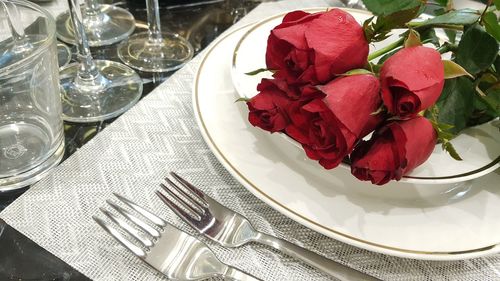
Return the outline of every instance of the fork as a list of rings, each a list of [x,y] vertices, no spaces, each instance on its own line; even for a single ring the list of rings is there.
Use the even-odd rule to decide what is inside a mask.
[[[243,281],[255,281],[259,280],[251,275],[221,262],[205,244],[192,236],[174,227],[156,215],[126,198],[114,193],[117,198],[157,227],[159,231],[129,211],[108,200],[105,201],[121,215],[133,223],[135,227],[119,216],[114,214],[103,208],[99,208],[106,216],[123,230],[138,241],[142,248],[131,242],[115,228],[108,223],[98,217],[92,216],[95,221],[127,249],[151,266],[165,275],[171,280],[201,280],[218,276]]]
[[[164,203],[171,209],[182,219],[202,234],[225,247],[238,247],[251,242],[256,242],[269,246],[290,256],[298,259],[338,279],[347,281],[354,280],[358,281],[362,280],[369,281],[380,280],[371,276],[341,264],[282,239],[257,231],[251,224],[247,218],[219,203],[190,183],[175,173],[170,171],[171,176],[185,188],[182,188],[169,178],[165,178],[166,185],[162,183],[160,185],[164,191],[177,201],[179,205],[174,203],[171,199],[158,190],[155,192]]]

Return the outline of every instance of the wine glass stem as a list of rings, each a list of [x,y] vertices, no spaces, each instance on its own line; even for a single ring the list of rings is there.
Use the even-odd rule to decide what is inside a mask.
[[[74,2],[78,0],[68,0],[69,8],[70,12],[70,16],[74,27],[76,44],[78,55],[77,55],[80,66],[78,73],[77,80],[89,81],[95,81],[100,74],[94,63],[91,55],[87,37],[85,33],[84,27],[82,21],[82,15],[79,4]]]
[[[162,41],[161,29],[160,25],[159,6],[158,0],[146,0],[147,10],[148,27],[149,35],[149,40],[153,42],[158,42]]]

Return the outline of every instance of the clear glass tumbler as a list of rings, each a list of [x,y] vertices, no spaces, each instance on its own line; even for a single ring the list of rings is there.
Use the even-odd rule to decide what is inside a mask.
[[[56,39],[55,34],[55,21],[49,12],[30,2],[22,0],[2,0],[0,4],[0,192],[20,188],[35,182],[45,175],[50,168],[56,166],[62,158],[64,151],[64,136],[61,105],[60,100]]]

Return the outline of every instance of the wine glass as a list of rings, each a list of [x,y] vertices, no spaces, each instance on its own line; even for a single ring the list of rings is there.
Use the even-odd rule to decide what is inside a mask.
[[[158,0],[146,0],[148,25],[148,32],[137,33],[131,36],[128,40],[121,43],[118,47],[118,56],[124,63],[133,68],[146,72],[165,72],[175,70],[181,67],[190,60],[193,56],[194,51],[192,45],[186,40],[177,34],[164,32],[161,32]]]
[[[116,43],[125,39],[135,30],[135,20],[132,14],[125,9],[112,5],[98,4],[96,0],[85,0],[84,11],[83,24],[88,40],[89,46],[93,47],[109,45]],[[70,10],[59,15],[56,19],[57,36],[60,40],[70,44],[76,45],[75,32],[71,19]]]
[[[82,17],[80,6],[75,2],[78,0],[68,0],[71,20],[74,26],[77,50],[77,56],[79,63],[70,64],[60,70],[60,75],[61,95],[63,111],[63,119],[72,122],[84,123],[101,121],[115,117],[126,111],[138,101],[142,93],[142,80],[132,69],[120,63],[104,60],[93,60],[90,51],[87,39],[82,22]]]

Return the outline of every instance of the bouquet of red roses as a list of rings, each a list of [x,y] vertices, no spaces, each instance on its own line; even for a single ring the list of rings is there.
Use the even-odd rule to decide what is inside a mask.
[[[454,158],[459,159],[449,140],[463,128],[498,117],[499,86],[498,39],[484,29],[486,15],[490,16],[492,7],[487,7],[486,11],[461,15],[448,4],[438,16],[426,21],[415,22],[411,20],[419,15],[424,5],[421,1],[415,0],[416,5],[403,10],[394,7],[391,14],[390,4],[381,12],[375,7],[372,11],[379,17],[368,19],[362,27],[347,11],[336,9],[311,14],[303,11],[295,11],[287,14],[279,25],[272,30],[267,41],[266,58],[267,70],[272,71],[273,79],[262,79],[257,88],[259,93],[247,101],[250,123],[267,131],[284,133],[302,145],[307,156],[327,169],[335,168],[344,160],[349,160],[352,174],[359,179],[382,185],[393,179],[397,180],[428,159],[438,141]],[[386,39],[393,28],[407,28],[400,39],[383,49],[369,55],[369,43]],[[439,42],[434,32],[435,27],[444,27],[454,31],[460,29],[465,31],[459,44]],[[479,46],[479,50],[489,53],[465,58],[460,52],[472,53],[468,35],[476,40],[487,40],[490,46]],[[453,51],[453,60],[442,60],[441,53]],[[467,89],[469,98],[459,99],[456,95],[463,95]],[[373,1],[364,1],[370,10]],[[426,42],[435,43],[433,47],[423,46]],[[486,42],[475,42],[475,48]]]

